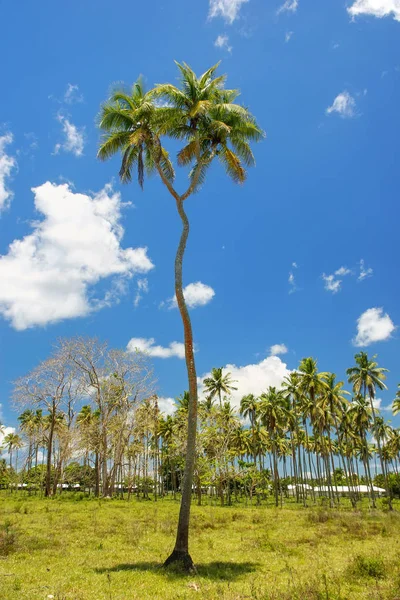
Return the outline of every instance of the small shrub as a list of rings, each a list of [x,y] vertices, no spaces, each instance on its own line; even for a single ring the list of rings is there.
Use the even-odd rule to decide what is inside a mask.
[[[11,526],[10,522],[6,521],[4,525],[0,527],[0,556],[8,556],[11,552],[15,551],[16,539],[16,535]]]
[[[330,520],[331,519],[331,515],[328,510],[324,510],[318,509],[320,510],[314,510],[308,513],[307,517],[310,522],[313,523],[324,523]]]
[[[354,559],[351,568],[352,573],[357,576],[362,577],[370,577],[376,579],[383,579],[386,575],[386,568],[384,563],[382,559],[378,557],[369,557],[358,555]]]

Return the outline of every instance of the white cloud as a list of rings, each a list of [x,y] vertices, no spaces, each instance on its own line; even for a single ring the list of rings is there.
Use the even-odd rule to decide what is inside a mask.
[[[240,406],[240,401],[243,396],[251,393],[257,396],[266,391],[269,386],[274,386],[280,388],[283,380],[290,372],[287,368],[286,364],[282,362],[280,358],[276,356],[270,356],[258,363],[241,366],[237,366],[233,364],[226,365],[223,370],[224,374],[230,372],[232,381],[237,381],[233,385],[238,388],[235,392],[234,390],[229,398],[233,406],[237,408]],[[200,394],[204,394],[203,379],[209,377],[211,373],[207,373],[198,379],[199,389]]]
[[[174,357],[185,359],[185,353],[184,344],[176,341],[170,343],[168,347],[165,347],[155,344],[155,338],[132,338],[127,345],[127,350],[131,352],[138,350],[146,353],[151,356],[164,359]]]
[[[66,91],[64,95],[64,102],[67,104],[71,104],[83,102],[83,96],[79,91],[79,87],[80,86],[69,83],[68,82]]]
[[[149,289],[148,282],[147,278],[139,278],[137,281],[137,291],[135,296],[134,303],[135,308],[138,306],[144,294],[148,293]]]
[[[14,158],[8,155],[5,151],[5,147],[13,141],[13,137],[11,133],[7,133],[0,137],[0,212],[8,208],[13,196],[12,192],[6,187],[6,179],[10,176],[12,169],[16,166],[16,162]]]
[[[283,12],[291,12],[293,13],[297,11],[298,5],[298,0],[286,0],[282,6],[276,11],[278,15]]]
[[[337,113],[343,118],[350,118],[355,116],[356,104],[354,98],[346,91],[342,91],[334,100],[332,105],[325,110],[327,114]]]
[[[380,398],[374,398],[372,402],[375,409],[379,410],[381,409],[382,399]]]
[[[218,35],[214,43],[215,46],[219,48],[223,48],[230,52],[232,51],[232,46],[229,45],[229,37],[226,35]]]
[[[349,274],[351,274],[351,270],[344,266],[341,267],[335,271],[335,275],[338,276],[345,276]]]
[[[358,281],[362,281],[367,278],[372,276],[373,274],[373,269],[369,267],[370,268],[365,268],[365,262],[362,258],[360,261],[360,273],[358,277]]]
[[[290,31],[285,34],[285,42],[288,43],[293,35],[294,32],[292,31]]]
[[[275,356],[283,354],[286,354],[288,351],[288,349],[285,344],[275,344],[270,347],[270,356]]]
[[[58,185],[47,182],[33,189],[35,208],[44,217],[32,223],[33,232],[21,239],[14,240],[9,246],[8,253],[0,257],[0,280],[8,284],[0,287],[0,313],[11,322],[14,328],[21,330],[37,325],[42,326],[62,319],[83,316],[108,304],[125,289],[124,280],[138,273],[146,273],[154,266],[147,255],[147,248],[120,248],[124,232],[120,223],[122,202],[119,193],[114,193],[110,185],[94,195],[74,193],[66,183]],[[111,291],[107,293],[103,301],[93,299],[93,286],[102,279],[111,276],[115,278]]]
[[[289,294],[290,294],[294,293],[297,289],[294,273],[291,271],[290,270],[288,279],[289,287]]]
[[[199,281],[194,283],[189,284],[183,289],[183,293],[186,301],[187,306],[190,308],[195,308],[199,306],[203,306],[207,304],[212,300],[215,295],[213,288]],[[176,295],[174,297],[168,300],[167,303],[169,308],[177,308]]]
[[[335,274],[327,275],[324,273],[322,274],[322,278],[324,281],[324,286],[325,290],[335,293],[339,292],[341,288],[342,280],[336,278],[341,277],[351,274],[351,270],[344,266],[342,266],[333,273]]]
[[[221,17],[231,25],[238,17],[242,5],[250,0],[210,0],[209,14],[209,18]]]
[[[396,328],[388,314],[384,314],[382,308],[372,308],[365,311],[357,320],[357,335],[353,341],[353,345],[362,347],[367,346],[375,342],[382,341],[389,339]]]
[[[347,10],[352,17],[355,17],[359,15],[371,15],[380,18],[392,15],[395,20],[400,21],[400,0],[356,0]]]
[[[157,399],[159,409],[163,414],[167,415],[171,415],[175,412],[176,408],[176,403],[174,398],[168,397],[158,397],[158,401]]]
[[[322,274],[322,278],[324,281],[324,286],[325,290],[330,291],[333,293],[336,293],[340,291],[341,287],[341,280],[339,280],[335,279],[334,275],[327,275],[324,273]]]
[[[65,140],[62,144],[58,143],[54,149],[54,154],[58,154],[60,150],[64,150],[65,152],[69,152],[73,154],[77,157],[83,156],[84,142],[84,128],[79,128],[70,122],[67,118],[62,115],[58,115],[58,119],[62,126],[63,132],[65,136]]]

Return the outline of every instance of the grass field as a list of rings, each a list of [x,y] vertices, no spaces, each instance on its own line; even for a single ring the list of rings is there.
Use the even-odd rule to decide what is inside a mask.
[[[375,512],[331,511],[320,508],[298,508],[294,504],[282,509],[267,507],[244,507],[192,506],[191,551],[199,572],[188,576],[159,568],[172,548],[179,504],[171,500],[154,502],[66,498],[47,500],[5,494],[0,495],[0,600],[74,600],[183,599],[254,600],[400,599],[400,513]]]

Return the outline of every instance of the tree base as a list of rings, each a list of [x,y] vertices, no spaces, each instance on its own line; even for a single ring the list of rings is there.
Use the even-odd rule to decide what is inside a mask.
[[[182,551],[174,550],[164,563],[163,567],[168,567],[172,565],[177,567],[188,573],[192,573],[196,571],[194,564],[190,555],[188,552]]]

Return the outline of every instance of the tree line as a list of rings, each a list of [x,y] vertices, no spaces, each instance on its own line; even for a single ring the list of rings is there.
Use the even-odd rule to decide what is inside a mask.
[[[355,355],[355,365],[347,369],[347,378],[353,389],[351,395],[332,372],[318,372],[317,361],[310,357],[302,359],[297,369],[284,378],[281,388],[270,387],[258,396],[245,394],[236,409],[230,399],[236,383],[222,368],[215,368],[204,382],[204,398],[200,401],[192,493],[199,503],[210,494],[223,505],[242,500],[259,503],[270,498],[279,506],[291,483],[297,501],[306,504],[322,494],[332,507],[340,501],[342,485],[346,484],[353,507],[360,499],[359,483],[366,483],[371,506],[376,507],[375,483],[380,483],[387,491],[387,504],[391,509],[393,495],[400,491],[399,463],[400,429],[392,427],[382,416],[375,403],[377,390],[385,389],[386,370],[364,352]],[[181,490],[187,441],[188,391],[177,398],[173,414],[163,414],[159,406],[153,373],[148,357],[140,351],[130,352],[112,349],[96,339],[75,338],[59,341],[52,356],[27,375],[15,381],[13,402],[24,410],[19,414],[19,432],[5,435],[3,445],[10,457],[0,463],[0,483],[9,484],[11,490],[18,483],[42,490],[47,497],[53,495],[64,486],[75,486],[97,496],[110,496],[126,492],[156,499],[170,492],[175,498]],[[400,411],[400,385],[391,409],[395,415]]]

